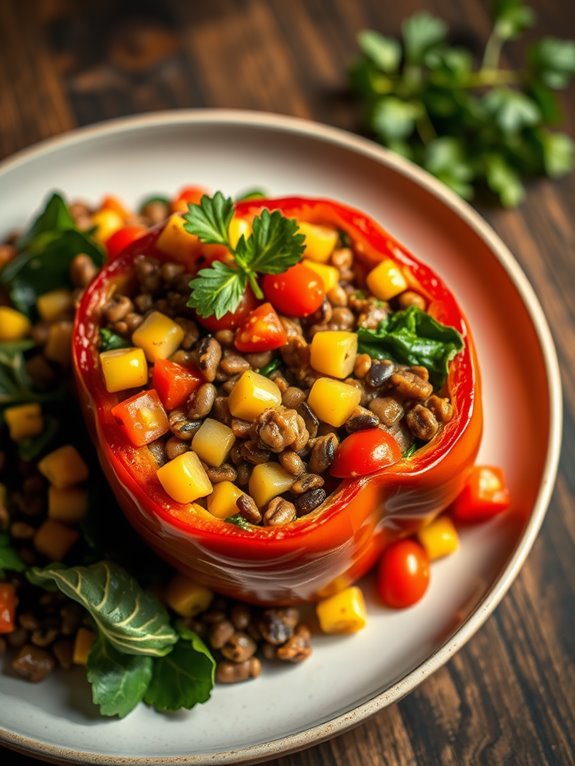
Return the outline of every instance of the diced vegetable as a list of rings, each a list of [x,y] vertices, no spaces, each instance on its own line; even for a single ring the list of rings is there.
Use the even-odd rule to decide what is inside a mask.
[[[143,349],[147,359],[151,362],[171,356],[178,348],[184,336],[184,329],[169,317],[158,311],[153,311],[146,317],[142,323],[134,332],[132,336],[132,341],[134,345]]]
[[[51,484],[48,491],[48,517],[54,520],[67,524],[75,524],[81,521],[86,514],[88,502],[88,493],[84,488],[76,487],[59,488]]]
[[[15,588],[11,583],[3,582],[0,585],[0,634],[5,634],[10,633],[16,628],[15,619],[17,601],[17,597]]]
[[[231,414],[235,417],[250,421],[255,420],[265,409],[276,407],[281,404],[282,399],[280,390],[274,382],[262,375],[251,370],[248,370],[242,374],[229,395],[228,403]]]
[[[146,233],[147,229],[141,226],[124,226],[113,233],[110,238],[106,240],[105,245],[109,259],[114,259],[131,244],[141,237]]]
[[[492,466],[474,466],[463,490],[453,503],[452,510],[453,517],[457,522],[474,523],[487,520],[498,514],[507,510],[510,506],[510,494],[501,468]]]
[[[310,315],[320,307],[325,297],[325,291],[322,278],[302,262],[299,262],[279,274],[266,274],[262,280],[262,289],[267,300],[283,315],[300,317]]]
[[[221,519],[225,519],[238,513],[238,508],[235,502],[245,493],[230,481],[222,481],[215,485],[212,493],[207,500],[207,507],[209,512],[214,516]]]
[[[154,364],[152,375],[152,385],[156,389],[165,409],[171,410],[182,406],[190,396],[204,381],[203,376],[195,366],[189,365],[184,366],[167,359],[159,359]]]
[[[92,224],[95,228],[94,237],[99,243],[103,244],[118,230],[124,226],[124,219],[119,213],[111,209],[101,209],[92,215]]]
[[[9,435],[12,440],[16,441],[37,436],[44,430],[44,419],[40,405],[37,403],[26,403],[28,404],[17,405],[7,408],[4,412],[4,417],[9,430]]]
[[[0,342],[12,341],[16,341],[21,339],[29,333],[31,325],[30,320],[22,313],[8,306],[0,306]]]
[[[86,666],[92,645],[96,638],[96,634],[92,631],[84,627],[80,627],[77,632],[75,638],[73,650],[73,662],[75,665]]]
[[[33,539],[34,545],[37,551],[48,558],[50,561],[59,562],[63,560],[80,537],[79,531],[52,519],[46,519],[37,530]]]
[[[173,212],[187,212],[189,204],[198,204],[207,192],[203,187],[193,186],[185,186],[172,201],[170,206]]]
[[[370,291],[378,298],[385,301],[388,301],[408,288],[408,283],[403,274],[399,265],[390,259],[385,259],[367,274],[367,285]]]
[[[308,404],[316,416],[324,422],[336,427],[341,426],[350,416],[355,407],[359,405],[361,398],[361,391],[355,387],[331,378],[318,378],[313,385],[308,396]]]
[[[356,586],[351,586],[328,598],[319,601],[316,605],[316,612],[322,632],[329,634],[349,634],[357,632],[367,625],[367,612],[364,597],[360,588]]]
[[[107,391],[113,393],[146,385],[148,378],[148,367],[143,349],[139,348],[122,348],[102,352],[99,356],[102,371]]]
[[[74,301],[72,293],[69,289],[61,288],[44,293],[37,298],[36,305],[39,315],[43,321],[50,323],[60,318],[73,308]]]
[[[339,281],[339,272],[336,267],[314,261],[310,259],[304,259],[303,265],[316,273],[321,278],[325,292],[327,293],[338,285]]]
[[[447,556],[455,552],[459,546],[459,539],[457,531],[452,521],[448,516],[442,515],[418,532],[417,536],[431,561]]]
[[[210,605],[215,594],[210,590],[198,584],[182,574],[177,574],[172,578],[168,584],[164,594],[165,601],[170,608],[182,617],[193,617],[207,609]]]
[[[65,367],[69,366],[71,359],[72,322],[68,321],[58,321],[50,325],[48,338],[44,347],[44,354],[48,359],[57,363]]]
[[[384,551],[377,570],[377,586],[379,597],[385,605],[394,608],[406,608],[416,603],[423,597],[429,585],[430,576],[428,555],[420,543],[410,539],[393,542]]]
[[[177,214],[173,214],[166,223],[156,242],[157,249],[169,255],[176,260],[182,262],[189,258],[200,246],[200,242],[198,237],[186,231],[184,227],[185,222],[181,215]]]
[[[310,353],[310,363],[313,369],[323,374],[342,379],[348,377],[353,371],[357,355],[358,339],[356,333],[345,331],[319,331],[313,336]]]
[[[70,445],[65,445],[44,456],[38,464],[38,469],[48,480],[51,484],[60,489],[66,488],[86,480],[89,474],[88,468],[83,459],[74,446]]]
[[[165,410],[155,389],[150,389],[136,394],[114,406],[110,412],[121,427],[124,433],[134,447],[140,447],[148,444],[164,435],[169,429],[169,421]]]
[[[186,504],[210,494],[212,490],[212,485],[197,455],[191,450],[176,457],[158,469],[157,474],[159,480],[167,494],[177,502]]]
[[[115,195],[105,195],[100,205],[100,210],[110,210],[114,212],[125,222],[130,217],[131,213],[124,203]]]
[[[401,459],[402,453],[398,443],[392,435],[379,428],[371,428],[354,432],[348,436],[340,443],[330,470],[331,475],[340,478],[351,478],[370,474],[383,468],[396,463]]]
[[[299,233],[304,234],[305,238],[305,243],[304,257],[320,263],[326,263],[332,254],[336,246],[338,239],[338,232],[332,228],[299,221]]]
[[[235,441],[235,437],[231,428],[217,420],[210,418],[206,418],[194,436],[191,445],[194,452],[199,456],[201,460],[212,466],[219,467],[224,463]]]
[[[237,349],[242,352],[254,353],[274,350],[285,345],[287,338],[286,332],[276,312],[270,303],[265,303],[252,311],[243,321],[236,331],[234,344]]]
[[[242,235],[247,239],[252,232],[252,228],[250,224],[247,220],[234,216],[231,221],[228,230],[228,235],[229,241],[234,249]]]
[[[290,474],[277,463],[270,462],[256,465],[253,470],[249,482],[249,493],[260,508],[264,506],[275,497],[289,490],[294,481],[294,476]]]

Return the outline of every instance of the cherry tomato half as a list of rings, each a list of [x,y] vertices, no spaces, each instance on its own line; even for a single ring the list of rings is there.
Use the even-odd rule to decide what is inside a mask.
[[[428,588],[430,576],[428,555],[422,545],[413,540],[408,539],[395,542],[389,545],[384,551],[377,570],[377,591],[382,602],[387,606],[399,609],[408,607],[419,601],[423,596]]]
[[[274,275],[270,274],[265,276],[262,281],[262,288],[266,298],[280,313],[290,316],[300,317],[310,315],[321,306],[325,293],[323,282],[320,276],[300,262],[291,267],[281,274]]]
[[[285,344],[287,339],[287,334],[276,312],[270,303],[264,303],[252,311],[245,319],[236,331],[234,343],[237,349],[242,352],[254,353],[272,350],[279,348]]]
[[[355,432],[346,437],[338,447],[330,472],[336,478],[351,478],[369,474],[399,461],[402,455],[400,447],[393,436],[379,428],[372,428]]]
[[[252,290],[248,287],[237,308],[234,312],[229,312],[225,314],[219,319],[214,316],[203,317],[195,312],[195,317],[198,323],[208,330],[213,333],[226,329],[234,329],[239,326],[252,310],[257,307],[258,302]]]
[[[105,246],[110,260],[114,259],[132,243],[144,235],[147,231],[146,227],[136,226],[127,226],[119,229],[106,240]]]
[[[453,518],[459,522],[474,523],[487,520],[506,510],[510,507],[510,494],[502,470],[493,466],[474,466],[464,488],[453,504],[451,510]]]

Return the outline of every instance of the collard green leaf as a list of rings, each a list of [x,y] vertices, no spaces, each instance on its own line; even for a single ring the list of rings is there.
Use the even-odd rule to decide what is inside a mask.
[[[220,261],[214,261],[210,267],[199,271],[197,275],[189,284],[191,292],[187,305],[196,309],[200,315],[206,317],[212,315],[219,319],[228,312],[234,312],[240,304],[247,285],[247,277],[245,273]]]
[[[188,211],[184,216],[185,222],[185,230],[199,237],[201,241],[207,244],[216,244],[227,245],[229,241],[228,231],[233,215],[233,199],[224,197],[221,192],[217,192],[212,198],[205,194],[198,204],[190,205]]]
[[[304,250],[304,244],[305,238],[303,234],[298,234],[298,223],[293,219],[286,218],[277,210],[271,213],[265,208],[262,213],[253,219],[251,236],[247,239],[242,235],[236,246],[236,259],[242,269],[252,272],[271,274],[280,274],[299,261]]]
[[[421,64],[426,54],[444,41],[447,33],[447,25],[440,19],[424,11],[411,16],[402,24],[402,30],[406,56],[407,61],[414,64]]]
[[[529,59],[531,67],[541,81],[546,85],[554,89],[562,89],[567,87],[575,74],[575,41],[547,37],[532,45],[529,51]]]
[[[0,535],[0,578],[4,578],[6,572],[21,572],[26,570],[26,565],[22,560],[17,552],[12,546],[9,535],[3,532]]]
[[[365,30],[358,35],[358,43],[361,51],[372,61],[375,66],[383,72],[390,74],[394,74],[398,71],[401,60],[402,52],[400,43],[396,39],[384,36],[377,32],[372,30]]]
[[[117,564],[106,560],[92,565],[64,568],[54,564],[43,569],[35,568],[29,570],[28,577],[33,584],[58,588],[63,593],[86,608],[91,615],[101,633],[117,651],[135,655],[162,656],[168,653],[177,640],[177,635],[170,625],[166,610],[156,598],[142,589],[136,580]]]
[[[92,689],[93,702],[98,705],[102,715],[123,718],[135,708],[143,699],[152,676],[153,657],[141,655],[125,654],[118,651],[101,635],[96,638],[91,648],[87,664],[87,677]]]

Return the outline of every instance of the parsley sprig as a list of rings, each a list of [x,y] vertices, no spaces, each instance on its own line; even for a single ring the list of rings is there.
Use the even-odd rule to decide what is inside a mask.
[[[493,0],[493,27],[480,61],[475,61],[470,48],[451,44],[444,21],[425,12],[412,15],[403,23],[401,40],[385,36],[373,30],[362,31],[358,39],[361,53],[350,70],[351,84],[363,108],[366,127],[380,143],[418,163],[465,198],[471,199],[477,190],[486,187],[506,206],[517,206],[524,197],[524,180],[538,176],[560,177],[572,169],[575,156],[575,144],[565,133],[551,130],[562,122],[560,104],[554,91],[567,88],[575,72],[575,42],[548,37],[539,40],[528,46],[526,61],[518,68],[503,68],[500,62],[503,45],[519,38],[525,30],[535,24],[535,13],[523,0]]]
[[[216,261],[208,268],[201,269],[190,283],[191,293],[188,304],[204,317],[213,315],[218,319],[228,312],[234,312],[238,307],[249,284],[257,298],[262,298],[263,294],[258,283],[258,274],[280,274],[300,260],[304,249],[304,235],[298,233],[297,221],[285,217],[278,211],[269,212],[266,208],[252,222],[252,233],[247,238],[242,234],[236,244],[232,245],[229,230],[234,211],[234,204],[231,198],[227,198],[219,191],[213,196],[203,196],[199,204],[191,205],[184,217],[186,231],[197,236],[205,244],[224,245],[232,256],[232,262]]]

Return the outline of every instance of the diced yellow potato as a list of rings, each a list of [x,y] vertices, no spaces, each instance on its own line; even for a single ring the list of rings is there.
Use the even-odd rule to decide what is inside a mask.
[[[339,272],[336,267],[314,261],[310,259],[304,259],[303,264],[312,270],[321,278],[325,292],[327,293],[339,284]]]
[[[30,320],[22,313],[8,306],[0,306],[0,342],[20,340],[28,334],[31,326]]]
[[[9,430],[10,438],[15,441],[37,436],[44,430],[44,420],[39,403],[29,403],[27,404],[17,405],[7,408],[4,413],[5,420]]]
[[[198,584],[191,579],[181,574],[177,574],[170,581],[167,586],[164,596],[164,600],[169,607],[178,614],[183,617],[193,617],[209,608],[215,594],[210,590]]]
[[[87,480],[89,473],[88,467],[74,446],[70,445],[64,445],[45,456],[38,464],[38,468],[43,475],[47,478],[50,483],[59,489],[63,489]]]
[[[159,480],[167,494],[178,503],[190,503],[198,498],[208,496],[212,490],[212,485],[197,455],[191,450],[176,457],[158,469],[157,474]]]
[[[249,369],[241,375],[229,395],[228,403],[231,414],[235,417],[249,421],[255,420],[264,410],[281,405],[282,398],[280,390],[274,382],[268,378]]]
[[[245,493],[230,481],[222,481],[215,485],[212,492],[208,497],[207,502],[208,511],[217,518],[224,519],[234,515],[240,512],[235,502]]]
[[[459,546],[459,539],[457,531],[451,519],[447,516],[442,515],[418,532],[417,537],[425,549],[431,561],[435,560],[451,554],[457,550]]]
[[[305,236],[305,249],[303,255],[304,257],[317,262],[326,263],[332,254],[336,246],[338,239],[338,232],[334,228],[303,222],[298,222],[299,232]]]
[[[148,367],[143,349],[139,348],[122,348],[102,352],[99,356],[102,371],[107,391],[113,393],[146,385],[148,378]]]
[[[33,541],[35,547],[38,552],[45,556],[51,561],[57,562],[62,561],[80,537],[79,532],[72,528],[52,519],[46,519],[36,531]]]
[[[337,378],[347,378],[353,371],[357,355],[358,342],[357,333],[345,331],[328,331],[317,332],[313,337],[310,352],[310,363],[313,369],[321,373]]]
[[[42,320],[48,323],[53,322],[63,316],[73,308],[74,302],[73,296],[70,290],[62,288],[45,293],[37,298],[36,305],[39,314]]]
[[[92,215],[92,224],[95,228],[94,237],[99,243],[103,244],[117,231],[124,226],[124,221],[121,215],[116,211],[109,209],[101,209]]]
[[[184,337],[184,329],[169,317],[159,311],[153,311],[146,317],[142,323],[134,332],[132,336],[132,341],[134,345],[143,349],[147,359],[151,362],[170,357],[178,348]]]
[[[92,645],[96,638],[96,634],[92,631],[82,626],[78,630],[75,637],[73,652],[73,663],[76,665],[86,666],[89,655]]]
[[[229,241],[232,247],[235,248],[242,234],[246,239],[251,235],[252,229],[251,225],[247,220],[233,216],[228,231]]]
[[[75,524],[82,520],[86,513],[87,509],[87,491],[80,487],[73,487],[61,488],[51,485],[48,491],[48,518],[68,524]]]
[[[367,612],[364,597],[360,587],[353,586],[343,590],[336,594],[317,603],[316,612],[321,630],[328,634],[347,634],[357,632],[366,626],[367,620]]]
[[[295,479],[293,475],[289,473],[281,466],[277,463],[270,462],[256,465],[253,470],[249,482],[249,493],[260,508],[264,506],[275,497],[289,490]]]
[[[390,259],[385,259],[367,274],[367,285],[370,291],[378,298],[385,301],[390,300],[408,288],[408,283],[399,265]]]
[[[167,220],[156,242],[156,247],[161,251],[171,256],[176,260],[180,262],[185,262],[193,253],[197,251],[201,244],[197,236],[186,231],[184,218],[178,214],[173,214]]]
[[[72,338],[72,322],[67,320],[60,320],[50,325],[47,341],[44,348],[44,354],[48,359],[57,363],[65,367],[69,366],[71,360]]]
[[[308,396],[308,405],[320,420],[332,426],[339,427],[350,417],[354,409],[359,405],[361,398],[361,393],[359,389],[340,381],[328,378],[319,378],[314,383]]]
[[[212,418],[206,418],[194,436],[191,445],[193,451],[206,463],[212,466],[219,467],[226,459],[235,441],[235,437],[230,427]]]

